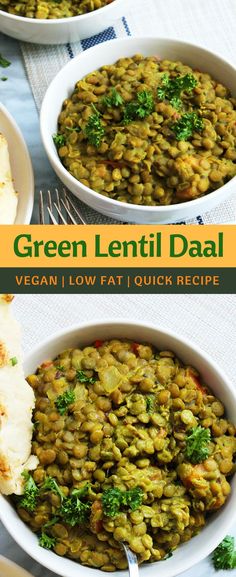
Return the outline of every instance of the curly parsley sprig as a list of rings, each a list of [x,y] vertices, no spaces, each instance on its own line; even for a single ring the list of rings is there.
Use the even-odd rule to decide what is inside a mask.
[[[191,463],[196,464],[201,462],[208,458],[210,453],[209,446],[211,439],[211,434],[210,429],[206,429],[200,426],[198,426],[191,429],[188,433],[186,440],[186,445],[185,454],[187,458]]]
[[[66,523],[73,527],[78,524],[84,524],[88,519],[90,513],[91,505],[90,501],[83,501],[82,499],[87,496],[90,486],[88,483],[83,487],[72,491],[70,496],[64,499],[58,512],[63,518]]]
[[[89,118],[86,126],[85,127],[84,131],[90,144],[96,147],[97,149],[101,144],[102,140],[105,134],[105,129],[101,121],[101,116],[99,111],[97,111],[94,107],[94,114],[92,114]]]
[[[125,106],[123,120],[124,124],[128,124],[133,121],[137,119],[143,119],[148,116],[153,112],[155,107],[154,100],[152,92],[146,90],[138,92],[136,100],[130,102]]]
[[[35,509],[37,504],[37,500],[39,495],[39,489],[36,484],[33,478],[30,474],[29,471],[23,471],[22,476],[23,477],[25,481],[24,486],[24,491],[23,495],[20,499],[20,506],[30,512],[34,512]]]
[[[228,570],[236,568],[236,557],[235,540],[233,536],[227,535],[214,551],[212,557],[213,564],[216,570]]]
[[[69,406],[75,402],[75,394],[73,390],[67,390],[56,398],[55,403],[57,409],[60,415],[65,415],[65,414],[68,410]]]
[[[181,96],[183,92],[191,93],[198,83],[196,79],[192,74],[188,73],[182,76],[177,76],[174,78],[170,78],[168,74],[164,73],[162,76],[162,81],[161,85],[157,90],[157,96],[161,101],[168,100],[172,106],[179,110],[182,104]]]
[[[105,106],[110,107],[118,107],[124,104],[122,103],[124,102],[122,97],[117,90],[113,87],[109,95],[103,97],[102,102]]]
[[[115,517],[119,512],[122,507],[127,507],[134,511],[139,508],[142,502],[143,496],[143,492],[141,488],[137,487],[126,491],[122,491],[118,488],[110,488],[105,490],[102,495],[102,503],[103,511],[105,515],[111,517]]]
[[[198,114],[194,112],[189,112],[191,113],[186,113],[181,116],[180,119],[175,122],[171,127],[172,130],[175,134],[176,140],[181,141],[185,141],[189,139],[195,131],[202,131],[204,126],[202,118]]]

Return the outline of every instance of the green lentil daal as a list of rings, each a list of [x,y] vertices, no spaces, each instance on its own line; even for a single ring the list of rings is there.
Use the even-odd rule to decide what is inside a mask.
[[[175,204],[193,200],[216,190],[236,175],[236,101],[225,86],[209,75],[180,62],[136,55],[131,58],[122,58],[114,64],[104,66],[78,81],[71,96],[64,101],[58,120],[58,134],[54,136],[59,156],[66,169],[80,182],[101,194],[121,202],[152,206]]]
[[[236,450],[235,427],[227,419],[223,405],[206,386],[195,369],[185,365],[170,351],[158,351],[151,345],[118,340],[104,342],[99,340],[90,346],[63,351],[54,361],[46,361],[27,379],[35,391],[34,432],[32,452],[39,458],[39,465],[26,482],[25,496],[15,499],[18,514],[40,538],[41,545],[88,566],[108,571],[126,568],[126,560],[118,542],[125,541],[138,556],[139,562],[162,560],[182,543],[189,540],[201,530],[211,513],[223,506],[230,492],[229,476],[236,470],[233,461]]]
[[[41,0],[21,0],[20,2],[16,0],[0,0],[0,9],[9,13],[24,17],[40,19],[54,19],[72,17],[84,14],[99,9],[109,4],[114,0],[53,0],[49,1]]]

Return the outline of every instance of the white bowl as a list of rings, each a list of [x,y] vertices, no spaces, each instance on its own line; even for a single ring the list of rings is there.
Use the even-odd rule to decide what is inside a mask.
[[[113,23],[118,18],[124,15],[124,11],[127,6],[127,0],[114,0],[111,4],[89,13],[69,18],[53,19],[33,19],[10,14],[0,9],[0,31],[19,40],[33,43],[46,44],[64,44],[70,42],[76,42],[100,33]]]
[[[25,141],[21,132],[14,119],[4,106],[0,102],[0,131],[5,137],[8,143],[10,161],[15,190],[18,194],[18,202],[16,218],[14,224],[29,224],[31,219],[34,199],[34,178],[32,165],[29,153]]]
[[[75,83],[89,73],[106,64],[115,63],[120,57],[131,56],[138,52],[145,56],[156,55],[164,59],[180,60],[194,68],[200,69],[207,72],[230,88],[232,92],[236,97],[236,69],[220,57],[201,47],[175,40],[151,38],[125,38],[108,42],[90,49],[81,54],[69,62],[56,76],[51,83],[45,95],[41,110],[41,132],[44,146],[50,162],[60,180],[81,200],[99,212],[109,217],[119,220],[143,224],[170,223],[180,220],[195,217],[202,213],[210,210],[223,201],[234,192],[236,179],[233,179],[219,189],[198,199],[179,204],[154,207],[123,203],[106,197],[93,191],[74,178],[61,163],[51,136],[57,131],[57,120],[64,100],[70,96],[74,89]]]
[[[0,577],[33,577],[32,575],[16,564],[4,557],[0,555]]]
[[[175,334],[149,324],[147,325],[140,322],[118,321],[95,322],[64,330],[57,333],[42,343],[27,356],[25,363],[25,373],[29,374],[35,371],[38,365],[47,359],[53,358],[66,348],[90,345],[95,339],[127,338],[137,341],[137,336],[142,341],[150,342],[158,348],[166,350],[173,350],[184,362],[192,365],[198,369],[204,380],[223,402],[227,410],[227,414],[230,419],[235,421],[236,409],[236,392],[222,371],[208,355],[186,339]],[[232,492],[223,508],[212,516],[199,534],[188,542],[181,545],[174,553],[172,557],[162,562],[142,565],[140,569],[141,577],[155,577],[159,572],[162,577],[174,577],[181,572],[187,570],[207,556],[219,543],[226,535],[236,516],[236,477],[232,483]],[[52,552],[39,547],[37,538],[27,526],[23,523],[10,503],[6,498],[0,496],[0,517],[7,530],[19,545],[30,555],[40,563],[57,574],[66,577],[97,577],[101,577],[102,571],[83,566],[70,559],[59,557]],[[120,571],[116,574],[122,577],[128,577],[128,571]]]

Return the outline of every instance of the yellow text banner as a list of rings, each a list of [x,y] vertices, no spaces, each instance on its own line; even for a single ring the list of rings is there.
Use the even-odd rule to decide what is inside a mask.
[[[129,225],[112,225],[64,226],[36,225],[22,226],[1,226],[0,245],[0,268],[61,267],[69,268],[90,267],[108,268],[117,267],[134,268],[143,267],[186,267],[197,268],[236,267],[236,229],[235,225],[225,226],[212,225],[206,226],[192,225],[187,226]]]

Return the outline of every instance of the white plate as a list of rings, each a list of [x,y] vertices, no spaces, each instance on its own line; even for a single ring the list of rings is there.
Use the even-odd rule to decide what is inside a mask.
[[[23,569],[11,561],[2,556],[0,556],[0,577],[33,577],[33,576]]]
[[[16,218],[14,224],[29,224],[30,222],[33,208],[34,194],[34,178],[32,165],[29,153],[23,136],[14,119],[4,106],[0,102],[0,131],[5,137],[8,143],[10,161],[15,189],[18,194],[18,204]]]

